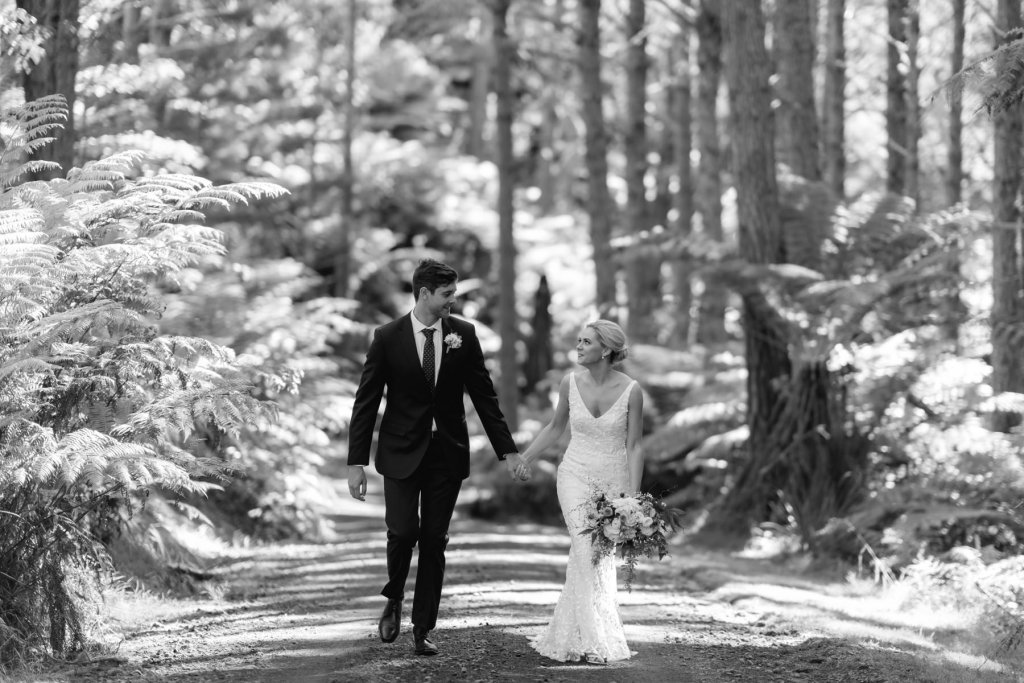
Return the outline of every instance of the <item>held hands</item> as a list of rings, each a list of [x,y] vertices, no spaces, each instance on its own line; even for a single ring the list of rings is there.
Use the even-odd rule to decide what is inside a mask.
[[[528,481],[532,475],[532,468],[528,462],[518,453],[512,453],[506,455],[505,461],[509,472],[513,479],[517,481]]]

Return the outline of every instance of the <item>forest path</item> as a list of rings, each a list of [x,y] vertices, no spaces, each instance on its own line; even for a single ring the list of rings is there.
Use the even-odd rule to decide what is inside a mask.
[[[435,639],[442,653],[435,657],[414,657],[408,613],[404,614],[402,634],[394,644],[381,644],[375,626],[384,601],[378,593],[385,574],[383,508],[378,499],[362,503],[339,498],[332,542],[316,544],[279,544],[233,550],[217,566],[223,589],[194,601],[135,598],[113,610],[125,635],[115,657],[66,669],[45,680],[124,683],[144,681],[313,682],[455,681],[750,682],[1012,681],[1016,679],[993,671],[991,662],[937,646],[958,639],[952,616],[892,612],[873,588],[807,578],[795,570],[725,554],[677,546],[666,560],[641,564],[632,592],[620,591],[621,613],[634,658],[604,666],[556,663],[540,657],[528,646],[528,639],[545,625],[564,577],[568,538],[562,528],[530,524],[498,524],[457,515],[453,523],[444,596]],[[920,635],[925,623],[932,637]]]

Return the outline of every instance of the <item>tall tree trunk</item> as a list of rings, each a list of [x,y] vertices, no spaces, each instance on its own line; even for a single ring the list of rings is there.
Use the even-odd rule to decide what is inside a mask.
[[[919,0],[908,0],[906,23],[907,49],[906,103],[907,118],[906,147],[906,193],[916,204],[920,202],[919,179],[920,172],[919,141],[921,133],[921,109],[919,93],[920,70],[919,63],[919,51],[920,23]]]
[[[887,94],[886,117],[887,145],[887,166],[886,189],[893,194],[905,195],[907,188],[907,153],[908,131],[906,62],[907,35],[906,22],[909,0],[887,0],[889,41],[887,48]]]
[[[487,101],[491,86],[491,73],[493,57],[492,48],[482,39],[476,50],[477,54],[473,67],[470,89],[469,114],[469,124],[467,128],[465,149],[468,154],[480,158],[486,158],[486,148],[484,140],[487,116]]]
[[[691,234],[694,209],[694,188],[691,161],[693,126],[693,117],[691,111],[693,105],[691,67],[691,28],[686,20],[679,22],[679,34],[670,51],[672,82],[669,92],[669,129],[672,133],[672,152],[677,180],[677,187],[672,195],[675,220],[672,229],[675,234],[685,239]],[[677,260],[672,264],[675,319],[672,342],[680,348],[689,342],[692,328],[690,311],[692,304],[691,264],[687,261]]]
[[[157,54],[165,56],[170,45],[177,11],[175,0],[152,0],[150,11],[148,29],[148,39],[150,44],[157,49]],[[167,125],[171,110],[168,106],[170,99],[169,93],[164,92],[150,96],[146,101],[155,120]]]
[[[140,8],[135,2],[128,1],[121,4],[122,15],[121,48],[121,57],[124,62],[135,64],[138,60],[138,49],[140,37],[139,30],[139,20]]]
[[[34,159],[57,162],[61,169],[44,170],[32,175],[36,179],[50,179],[64,176],[74,165],[76,135],[74,113],[76,98],[75,82],[79,66],[79,0],[17,0],[16,6],[32,15],[47,34],[42,57],[22,79],[26,102],[57,94],[64,96],[68,106],[67,119],[63,125],[63,130],[57,131],[53,142],[36,151]]]
[[[778,91],[780,103],[777,113],[781,145],[778,156],[795,174],[813,181],[820,180],[818,137],[818,125],[814,96],[814,71],[815,51],[813,27],[811,23],[810,3],[806,0],[776,0],[775,53],[779,77]]]
[[[556,132],[558,128],[558,102],[562,99],[563,93],[560,87],[571,80],[571,69],[564,62],[554,66],[556,75],[552,80],[551,87],[545,88],[542,95],[540,131],[538,137],[539,151],[535,173],[535,185],[539,190],[538,209],[544,216],[555,211],[563,184],[561,177],[561,161],[558,151],[560,147],[556,138]],[[565,0],[554,0],[551,15],[554,21],[561,25],[565,19]]]
[[[946,188],[946,198],[948,206],[957,206],[962,200],[963,170],[963,146],[962,142],[963,122],[961,93],[949,93],[949,111]],[[953,0],[951,73],[956,76],[964,67],[964,55],[966,0]],[[957,353],[960,349],[960,312],[964,309],[958,288],[951,287],[948,294],[949,302],[949,315],[944,327],[947,338],[951,340]],[[956,282],[960,282],[960,259],[958,254],[950,263],[950,270]]]
[[[626,167],[627,216],[630,232],[638,238],[651,227],[650,216],[646,194],[647,157],[648,147],[646,119],[648,59],[645,29],[645,0],[630,0],[627,16],[627,58],[626,75],[627,87],[625,147]],[[653,314],[660,301],[660,258],[649,249],[638,249],[627,255],[627,327],[630,338],[635,343],[649,343],[655,341],[657,328]]]
[[[515,262],[513,186],[512,170],[513,158],[512,132],[513,108],[511,81],[511,62],[512,46],[507,30],[507,16],[511,0],[495,0],[493,4],[493,28],[494,84],[497,100],[496,136],[499,183],[498,203],[499,225],[499,329],[501,340],[499,359],[501,374],[499,382],[499,400],[509,426],[514,432],[518,427],[518,376],[516,352],[518,330],[515,296]]]
[[[780,216],[779,195],[775,173],[769,61],[765,43],[765,23],[760,3],[747,0],[726,0],[722,2],[726,74],[730,95],[732,166],[737,196],[740,256],[751,263],[785,263],[786,259]],[[779,455],[771,437],[773,410],[784,401],[777,382],[788,377],[791,369],[785,340],[779,330],[745,297],[742,315],[748,372],[747,389],[748,457],[726,502],[726,510],[745,526],[746,519],[762,517],[773,490],[767,488],[760,472]]]
[[[601,315],[615,317],[615,273],[610,246],[613,207],[607,185],[608,166],[607,157],[608,139],[602,106],[603,100],[603,85],[601,75],[600,34],[599,24],[601,0],[579,0],[580,28],[576,37],[579,54],[579,65],[581,77],[581,113],[586,129],[585,163],[588,176],[588,199],[587,203],[596,279],[596,304]]]
[[[949,112],[949,132],[947,156],[946,195],[947,202],[950,206],[958,204],[962,201],[963,170],[963,152],[962,135],[963,129],[962,100],[959,94],[950,95]],[[952,0],[953,10],[952,30],[953,36],[951,64],[952,75],[957,75],[964,67],[965,20],[966,0]]]
[[[538,144],[540,148],[537,157],[534,182],[539,192],[539,197],[537,201],[538,211],[543,215],[547,215],[555,211],[558,184],[555,157],[555,130],[557,122],[557,113],[553,99],[553,95],[544,95],[544,102],[541,108],[541,120],[538,135]]]
[[[695,114],[695,135],[699,158],[695,187],[695,208],[700,217],[702,230],[709,239],[724,241],[722,222],[722,153],[718,120],[718,99],[722,76],[722,22],[718,0],[702,0],[696,22],[698,75]],[[725,314],[728,297],[726,290],[719,285],[706,283],[699,299],[699,315],[696,338],[701,344],[714,344],[726,341]]]
[[[823,103],[823,149],[825,182],[840,201],[845,197],[844,183],[846,170],[845,147],[845,92],[846,80],[844,19],[846,0],[827,0],[825,73]]]
[[[175,0],[154,0],[151,7],[149,30],[149,42],[156,47],[165,47],[169,46],[174,23],[172,19],[176,13]]]
[[[1021,331],[1024,327],[1024,248],[1022,244],[1021,213],[1017,200],[1022,188],[1022,106],[1016,103],[994,115],[994,147],[995,153],[994,176],[993,280],[992,339],[992,387],[994,392],[1024,392],[1024,347],[1020,342]],[[997,0],[997,45],[1005,42],[1007,33],[1022,26],[1021,0]],[[1004,432],[1021,421],[1017,414],[997,413],[993,418],[993,428]],[[996,67],[999,73],[1006,74],[1012,66],[1004,54]],[[1023,80],[1016,70],[1014,87],[1020,87]]]
[[[345,297],[349,295],[349,280],[351,268],[351,245],[355,218],[354,211],[354,196],[355,172],[352,157],[356,110],[354,96],[355,75],[356,69],[355,40],[358,17],[357,10],[357,0],[348,0],[348,24],[345,35],[346,65],[341,148],[344,169],[341,176],[340,239],[335,259],[334,282],[334,296]]]
[[[960,93],[952,93],[949,88],[949,135],[946,148],[946,204],[951,207],[961,203],[964,180],[964,102]],[[964,67],[964,43],[967,36],[967,27],[965,23],[967,11],[967,0],[952,0],[952,54],[949,65],[953,75],[959,74]],[[961,348],[959,341],[959,333],[964,305],[957,288],[950,287],[948,291],[948,310],[946,322],[943,326],[946,336],[952,343],[957,354]],[[961,260],[957,254],[950,260],[949,269],[953,276],[953,282],[961,282]]]

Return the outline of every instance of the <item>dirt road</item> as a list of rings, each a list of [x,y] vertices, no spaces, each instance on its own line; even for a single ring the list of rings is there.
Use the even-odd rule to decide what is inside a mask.
[[[498,525],[457,515],[448,552],[447,586],[435,638],[442,654],[432,658],[414,656],[407,613],[399,641],[382,645],[374,629],[383,602],[379,591],[385,571],[380,503],[346,501],[334,521],[336,536],[330,543],[268,546],[231,551],[216,568],[222,588],[195,602],[141,597],[111,608],[126,635],[114,657],[65,669],[44,680],[124,683],[146,681],[308,682],[447,681],[757,682],[1016,681],[984,659],[945,648],[957,639],[955,622],[948,616],[895,609],[868,587],[810,579],[789,568],[677,546],[668,560],[642,565],[632,592],[620,591],[621,612],[634,658],[605,666],[555,663],[538,656],[527,642],[545,624],[563,579],[568,538],[560,528],[534,525]]]

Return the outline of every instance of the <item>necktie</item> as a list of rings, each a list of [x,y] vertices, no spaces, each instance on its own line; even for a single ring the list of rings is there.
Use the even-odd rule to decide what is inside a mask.
[[[425,341],[423,351],[423,371],[430,390],[433,391],[435,383],[435,365],[434,328],[425,328],[422,331],[425,336]]]

